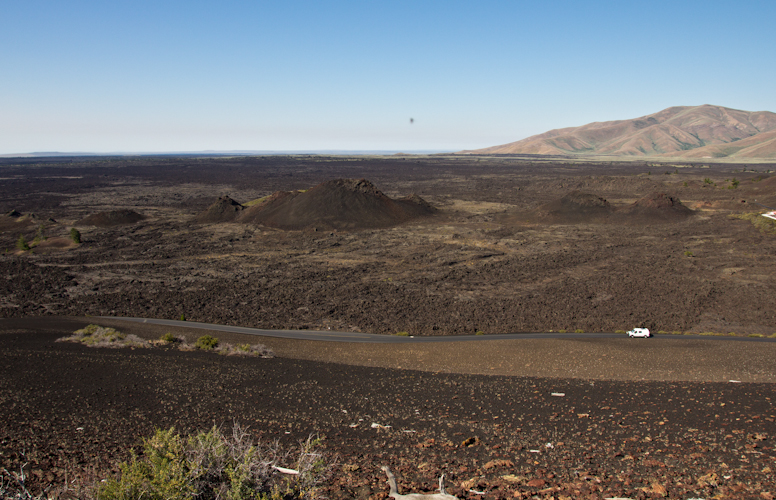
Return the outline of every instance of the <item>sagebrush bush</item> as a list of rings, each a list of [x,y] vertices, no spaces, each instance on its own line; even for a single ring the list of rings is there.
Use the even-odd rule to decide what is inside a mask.
[[[169,343],[173,343],[181,341],[176,336],[169,332],[167,332],[160,337],[160,340]]]
[[[47,239],[45,235],[45,228],[44,224],[40,224],[38,227],[35,238],[33,240],[30,245],[35,246],[44,241]]]
[[[20,235],[16,242],[16,246],[18,250],[25,251],[29,251],[30,247],[23,235]]]
[[[133,334],[127,335],[112,328],[108,327],[103,327],[94,324],[90,324],[83,328],[75,331],[72,336],[56,339],[59,341],[79,342],[91,347],[150,347],[148,342]]]
[[[318,487],[329,475],[334,465],[327,463],[322,454],[316,451],[319,440],[311,438],[299,444],[295,459],[290,459],[290,454],[281,454],[277,446],[264,446],[252,443],[246,430],[235,424],[231,436],[224,435],[217,426],[186,439],[172,429],[156,431],[153,437],[144,441],[142,459],[133,453],[130,461],[120,464],[120,476],[106,480],[97,488],[96,499],[101,500],[173,500],[206,499],[249,500],[314,499],[319,497]],[[281,462],[296,473],[290,475],[279,472]]]
[[[217,347],[219,342],[218,338],[208,335],[203,335],[196,340],[195,345],[197,349],[207,350],[211,350]]]
[[[748,213],[735,214],[731,214],[730,217],[749,221],[761,232],[767,234],[776,234],[776,221],[762,216],[759,212],[746,212]]]

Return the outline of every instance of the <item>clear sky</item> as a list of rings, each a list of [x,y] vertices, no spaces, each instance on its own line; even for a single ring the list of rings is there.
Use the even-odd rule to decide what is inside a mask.
[[[609,120],[633,118],[678,105],[712,104],[753,111],[776,111],[776,1],[602,1],[372,0],[346,1],[56,0],[7,0],[0,2],[0,154],[40,151],[143,152],[219,150],[461,150],[507,143],[551,129]]]

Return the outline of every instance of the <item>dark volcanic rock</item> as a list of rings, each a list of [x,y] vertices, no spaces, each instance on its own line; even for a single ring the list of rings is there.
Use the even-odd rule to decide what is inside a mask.
[[[597,222],[608,218],[613,212],[613,208],[607,200],[594,194],[586,193],[579,191],[572,191],[558,200],[546,204],[539,208],[539,212],[542,217],[556,222],[567,223],[580,223]]]
[[[145,219],[146,217],[132,210],[124,209],[111,211],[96,213],[78,221],[75,225],[90,225],[100,227],[108,227],[133,224]]]
[[[200,223],[208,223],[229,222],[233,221],[237,216],[245,207],[228,196],[221,196],[216,202],[211,205],[204,211],[197,215],[196,221]]]
[[[672,196],[665,193],[652,193],[636,201],[635,203],[620,210],[621,213],[631,217],[637,217],[642,222],[666,222],[682,220],[694,214],[691,209],[682,204],[678,197]]]
[[[0,467],[13,472],[26,465],[30,489],[36,493],[49,486],[55,490],[89,469],[98,478],[107,476],[157,429],[173,428],[188,435],[218,425],[227,432],[237,422],[249,430],[251,442],[276,443],[285,451],[311,436],[320,436],[323,462],[339,461],[320,492],[330,499],[385,498],[388,490],[380,465],[388,465],[399,480],[403,493],[433,491],[443,473],[447,491],[461,498],[548,498],[547,487],[556,498],[766,498],[760,493],[773,491],[775,384],[712,382],[638,382],[461,374],[346,365],[279,357],[272,359],[236,358],[170,349],[98,349],[54,340],[86,325],[88,319],[44,318],[0,321],[0,350],[4,355],[0,370]],[[577,361],[596,366],[601,357]],[[469,490],[485,491],[487,495],[475,495]]]
[[[262,203],[250,208],[240,215],[239,220],[243,222],[250,222],[283,229],[301,229],[310,227],[347,230],[388,227],[419,217],[433,214],[434,209],[417,195],[393,201],[367,180],[339,179],[321,183],[308,191],[280,192],[274,194]]]

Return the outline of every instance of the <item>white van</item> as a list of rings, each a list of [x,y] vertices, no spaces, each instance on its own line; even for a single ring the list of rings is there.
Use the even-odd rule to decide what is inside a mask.
[[[651,334],[648,328],[634,328],[634,329],[627,332],[627,333],[630,338],[634,338],[638,337],[643,338],[647,338],[651,337]]]

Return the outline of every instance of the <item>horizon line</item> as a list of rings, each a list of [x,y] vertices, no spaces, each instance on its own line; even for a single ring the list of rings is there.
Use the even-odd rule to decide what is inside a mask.
[[[52,151],[0,154],[0,158],[21,158],[54,157],[103,156],[189,156],[264,155],[324,154],[368,155],[373,154],[424,154],[453,153],[461,150],[445,149],[391,150],[387,149],[377,149],[373,150],[361,149],[350,150],[346,149],[301,149],[299,150],[214,150],[184,151],[128,152],[124,151],[108,152],[96,152],[82,151],[70,152]]]

